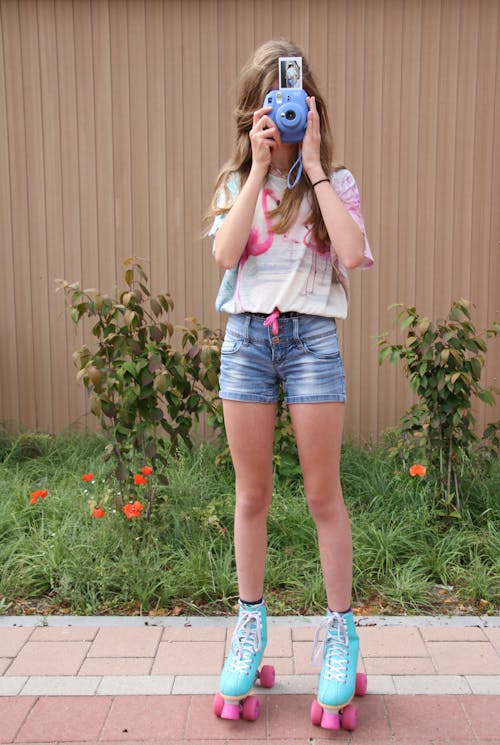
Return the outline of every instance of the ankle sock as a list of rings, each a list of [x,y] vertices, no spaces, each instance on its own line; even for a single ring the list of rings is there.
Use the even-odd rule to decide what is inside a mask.
[[[243,600],[240,596],[239,601],[240,603],[246,606],[254,606],[261,605],[263,602],[263,597],[256,601],[250,601]]]
[[[340,615],[344,615],[351,612],[352,611],[352,607],[350,606],[347,610],[343,611],[332,611],[328,606],[328,609],[327,609],[329,613],[333,613],[335,612],[339,614]]]

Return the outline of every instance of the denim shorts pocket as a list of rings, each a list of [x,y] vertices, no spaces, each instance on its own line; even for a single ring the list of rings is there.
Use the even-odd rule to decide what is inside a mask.
[[[222,344],[221,350],[221,354],[228,355],[234,354],[238,352],[242,345],[244,341],[243,337],[238,337],[231,335],[226,334]]]
[[[315,357],[322,359],[334,359],[340,356],[336,331],[331,329],[322,334],[316,334],[301,339],[301,343],[304,350]]]

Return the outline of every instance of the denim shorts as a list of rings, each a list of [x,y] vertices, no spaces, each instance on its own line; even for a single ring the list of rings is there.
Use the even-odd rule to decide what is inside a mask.
[[[278,401],[280,385],[282,383],[286,403],[345,402],[345,374],[339,350],[335,319],[301,314],[288,314],[279,316],[277,334],[269,327],[264,326],[265,314],[242,313],[229,316],[221,351],[220,398],[246,402],[272,403]]]

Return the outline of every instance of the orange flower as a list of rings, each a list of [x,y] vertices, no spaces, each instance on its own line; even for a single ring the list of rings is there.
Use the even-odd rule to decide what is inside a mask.
[[[94,476],[94,474],[92,473],[89,473],[82,475],[82,480],[87,481],[85,482],[90,482],[93,480]]]
[[[150,466],[144,466],[144,467],[140,469],[142,473],[145,476],[149,476],[153,472],[153,468]]]
[[[143,506],[139,501],[134,501],[136,502],[127,504],[122,508],[127,518],[130,519],[134,517],[140,517]]]
[[[95,506],[93,510],[92,516],[96,519],[103,518],[106,514],[104,510],[103,510],[99,507]]]
[[[37,500],[41,498],[46,498],[48,494],[48,490],[43,490],[39,489],[34,491],[30,493],[30,503],[31,505],[36,504]]]
[[[134,475],[134,484],[139,485],[143,485],[147,484],[147,480],[143,474],[139,473],[138,473]]]
[[[420,464],[414,464],[409,468],[409,472],[410,476],[415,477],[415,476],[424,477],[426,474],[426,468],[424,465]]]

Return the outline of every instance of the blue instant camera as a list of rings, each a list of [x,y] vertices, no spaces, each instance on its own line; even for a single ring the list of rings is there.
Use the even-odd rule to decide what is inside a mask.
[[[279,129],[282,142],[287,143],[301,143],[304,137],[307,123],[308,107],[306,100],[306,92],[302,89],[281,89],[273,90],[266,94],[263,107],[272,107],[272,111],[267,115],[272,119]]]

